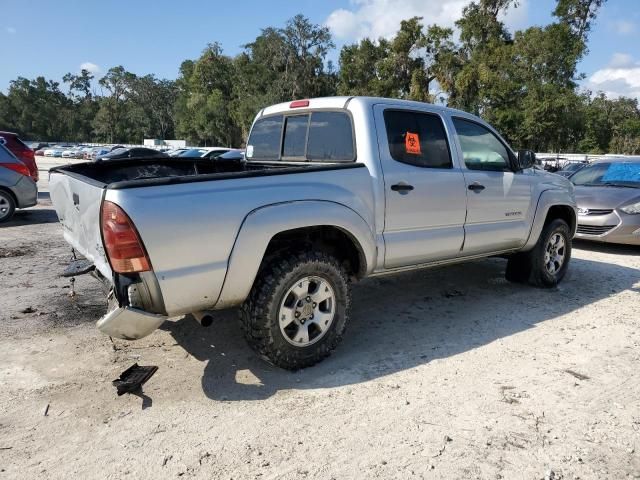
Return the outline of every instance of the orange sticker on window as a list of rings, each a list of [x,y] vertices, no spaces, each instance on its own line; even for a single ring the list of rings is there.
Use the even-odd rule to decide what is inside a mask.
[[[405,148],[407,153],[412,154],[419,155],[421,154],[421,150],[419,136],[417,133],[406,132],[405,141]]]

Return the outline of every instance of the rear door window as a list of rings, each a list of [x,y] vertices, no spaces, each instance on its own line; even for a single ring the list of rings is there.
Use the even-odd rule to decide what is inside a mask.
[[[312,112],[310,121],[307,150],[307,158],[312,161],[351,161],[355,160],[355,155],[352,126],[350,117],[345,112]]]
[[[426,168],[452,168],[452,162],[446,133],[441,119],[438,115],[413,111],[393,110],[385,110],[384,118],[390,153],[393,159],[399,162]]]
[[[256,121],[252,129],[247,148],[247,157],[254,159],[276,160],[280,158],[280,145],[282,134],[283,115],[276,115],[263,118]]]

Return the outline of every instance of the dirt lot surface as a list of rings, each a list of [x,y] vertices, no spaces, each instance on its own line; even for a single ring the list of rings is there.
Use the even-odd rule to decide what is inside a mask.
[[[167,324],[140,342],[110,341],[93,326],[106,309],[99,284],[87,276],[76,279],[77,297],[69,298],[69,281],[58,276],[71,256],[45,191],[39,207],[19,213],[0,233],[0,479],[67,478],[293,478],[600,479],[640,478],[640,250],[620,247],[577,244],[568,277],[558,289],[547,291],[507,283],[504,279],[505,260],[490,259],[459,266],[362,281],[354,287],[354,311],[344,342],[331,358],[317,366],[294,374],[271,367],[256,357],[242,339],[235,311],[221,313],[212,327],[204,330],[191,318]],[[144,388],[144,394],[118,397],[110,381],[135,362],[160,368]]]

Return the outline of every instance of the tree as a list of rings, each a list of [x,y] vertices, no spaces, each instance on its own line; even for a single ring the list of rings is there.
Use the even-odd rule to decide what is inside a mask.
[[[127,138],[127,131],[129,126],[126,120],[126,100],[130,85],[135,75],[127,71],[121,66],[116,66],[109,69],[106,75],[99,80],[99,84],[103,90],[103,94],[99,101],[99,109],[93,123],[96,133],[110,143],[124,142]]]
[[[43,76],[32,80],[20,76],[16,80],[11,81],[6,96],[2,95],[2,101],[0,105],[0,126],[5,129],[15,131],[25,138],[33,138],[45,140],[60,139],[68,139],[68,132],[64,118],[65,112],[71,102],[59,88],[59,83],[46,80]]]
[[[61,92],[59,83],[39,77],[32,80],[19,77],[11,83],[6,94],[0,93],[0,128],[14,130],[28,138],[47,140],[101,141],[139,143],[144,137],[165,138],[177,135],[193,143],[240,146],[247,137],[256,112],[269,105],[294,99],[331,95],[371,95],[431,102],[439,101],[482,116],[493,125],[515,146],[537,150],[633,153],[640,151],[640,116],[637,100],[625,98],[614,99],[579,91],[581,75],[576,67],[587,52],[588,35],[604,0],[557,0],[553,22],[510,33],[500,19],[519,0],[476,0],[469,3],[456,23],[459,34],[456,39],[451,29],[433,25],[423,27],[422,17],[406,18],[393,38],[365,39],[340,49],[340,68],[336,71],[326,55],[335,46],[326,27],[315,25],[302,15],[293,17],[281,28],[268,26],[234,58],[224,54],[220,45],[211,42],[197,59],[183,61],[176,81],[158,79],[153,75],[138,76],[119,66],[111,68],[98,82],[99,92],[94,92],[91,72],[64,75],[68,93]]]
[[[341,68],[338,80],[338,93],[345,95],[368,95],[401,98],[429,102],[436,101],[437,92],[433,92],[433,85],[440,79],[446,81],[447,69],[451,67],[455,50],[452,40],[453,30],[432,25],[425,32],[420,17],[414,17],[401,22],[400,29],[394,38],[388,40],[381,38],[375,42],[367,38],[356,44],[346,46],[341,50],[340,61]]]
[[[82,141],[92,138],[93,134],[93,127],[92,123],[98,109],[98,104],[92,90],[92,82],[95,78],[87,69],[82,69],[79,75],[68,73],[63,77],[63,82],[69,85],[69,92],[68,97],[71,102],[67,109],[67,113],[65,116],[65,122],[70,133],[69,140]]]
[[[232,98],[232,90],[234,69],[232,59],[224,55],[219,44],[213,43],[208,46],[197,61],[190,63],[183,63],[182,74],[178,81],[179,97],[179,106],[176,110],[177,128],[178,133],[185,135],[193,141],[203,142],[209,145],[226,145],[231,146],[240,142],[239,130],[233,121],[229,108]]]

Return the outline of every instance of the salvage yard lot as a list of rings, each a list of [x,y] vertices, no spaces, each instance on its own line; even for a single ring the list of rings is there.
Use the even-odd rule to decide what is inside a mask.
[[[489,259],[452,267],[365,280],[354,287],[353,317],[346,338],[334,355],[318,366],[292,374],[263,363],[243,341],[235,311],[221,312],[211,328],[203,329],[191,318],[168,324],[140,342],[111,341],[95,329],[95,322],[106,310],[100,285],[88,276],[77,277],[75,298],[69,297],[69,281],[59,276],[71,255],[45,191],[37,208],[21,212],[0,231],[0,415],[0,478],[151,478],[183,476],[201,478],[458,478],[507,479],[640,478],[640,251],[636,248],[577,244],[568,275],[559,288],[547,291],[504,281],[505,260]],[[141,395],[117,397],[111,381],[133,363],[160,367]]]

